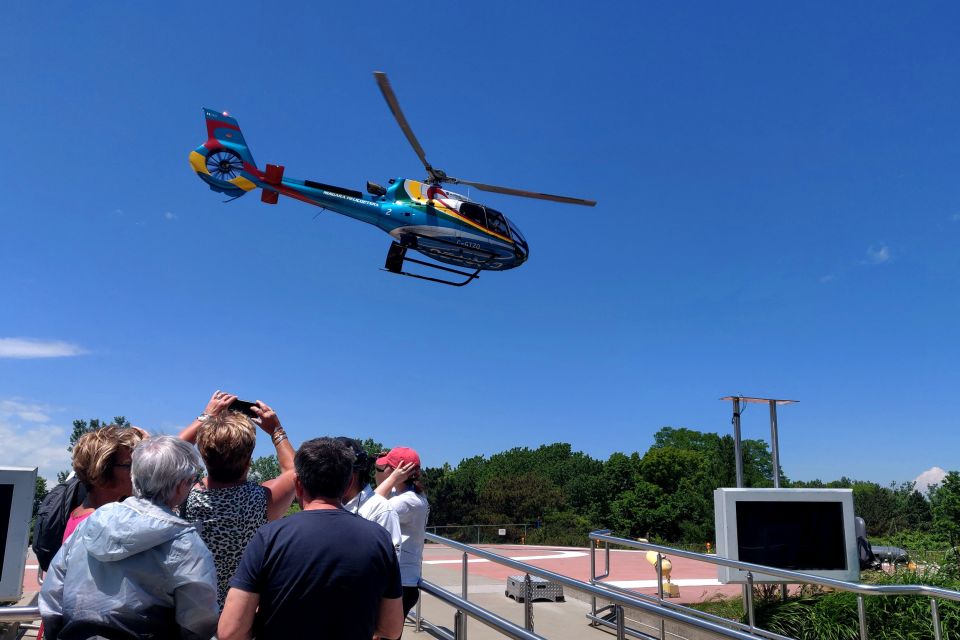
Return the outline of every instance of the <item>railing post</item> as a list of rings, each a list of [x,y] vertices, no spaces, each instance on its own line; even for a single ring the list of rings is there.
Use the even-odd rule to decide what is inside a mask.
[[[464,600],[468,600],[468,555],[465,551],[462,556],[462,597]],[[467,636],[467,616],[463,616],[460,640],[465,640]]]
[[[658,598],[660,606],[663,607],[663,600],[664,596],[663,591],[663,571],[662,566],[663,556],[659,553],[657,553],[657,562],[656,567],[658,587]],[[665,640],[665,621],[663,617],[659,618],[660,640]]]
[[[525,576],[524,589],[525,587],[524,610],[524,628],[529,631],[534,631],[533,598],[532,582],[529,572]]]
[[[747,598],[745,605],[747,609],[748,619],[748,623],[751,630],[755,629],[755,616],[753,600],[754,588],[754,578],[752,572],[747,572],[747,583],[745,586],[745,594]]]
[[[625,640],[626,634],[625,613],[622,605],[615,605],[616,623],[616,634],[617,640]]]
[[[463,622],[466,616],[461,610],[457,609],[455,613],[454,620],[454,640],[461,640],[463,636],[461,635]]]
[[[931,611],[933,626],[935,640],[942,640],[942,631],[937,602],[935,598],[931,598]]]
[[[593,584],[596,582],[596,551],[597,541],[592,538],[589,539],[590,555],[590,583]],[[592,616],[596,617],[597,611],[596,605],[597,603],[597,599],[595,595],[591,595],[591,612]],[[591,621],[591,626],[598,627],[598,623]]]
[[[862,594],[858,594],[857,599],[860,640],[868,640],[864,598]]]
[[[417,601],[416,606],[416,625],[415,629],[416,633],[420,633],[422,630],[422,605],[423,595],[422,592]]]

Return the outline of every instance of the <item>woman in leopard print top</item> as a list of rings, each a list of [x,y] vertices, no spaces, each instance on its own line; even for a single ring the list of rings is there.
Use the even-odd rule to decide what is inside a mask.
[[[239,563],[247,544],[258,528],[267,522],[282,517],[289,508],[294,497],[293,463],[294,451],[274,411],[265,403],[258,401],[250,409],[257,417],[252,419],[228,408],[237,396],[216,391],[204,412],[179,435],[182,439],[196,443],[207,470],[206,476],[193,487],[182,510],[184,519],[197,524],[201,537],[213,555],[217,573],[219,606],[223,606],[229,583]],[[259,485],[247,479],[256,438],[255,424],[270,435],[276,448],[281,475]]]

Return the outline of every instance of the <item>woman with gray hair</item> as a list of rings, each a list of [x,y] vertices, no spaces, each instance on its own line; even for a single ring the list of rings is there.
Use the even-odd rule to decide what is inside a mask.
[[[75,640],[101,637],[110,639],[175,638],[208,640],[216,632],[218,614],[215,570],[212,557],[193,526],[176,516],[174,511],[184,501],[203,464],[192,445],[172,436],[161,436],[142,441],[133,451],[131,474],[135,497],[101,507],[82,523],[55,556],[42,587],[39,604],[48,640]]]

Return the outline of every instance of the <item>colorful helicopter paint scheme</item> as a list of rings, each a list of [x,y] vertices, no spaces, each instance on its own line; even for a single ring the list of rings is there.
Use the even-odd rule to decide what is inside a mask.
[[[596,205],[593,201],[513,189],[452,178],[431,166],[401,111],[385,74],[377,72],[375,76],[387,103],[428,173],[427,180],[391,179],[387,188],[367,182],[368,194],[319,182],[284,177],[284,166],[267,164],[264,171],[258,168],[236,120],[225,112],[204,109],[208,140],[189,155],[191,167],[214,191],[236,198],[258,188],[263,202],[275,205],[282,194],[368,223],[390,234],[395,239],[388,252],[385,269],[393,273],[461,287],[478,277],[482,270],[501,271],[521,266],[529,257],[529,246],[517,226],[498,211],[442,187],[442,183],[467,184],[481,190],[590,206]],[[461,282],[404,271],[405,261],[465,277]],[[473,270],[468,272],[406,256],[410,248],[438,262]]]

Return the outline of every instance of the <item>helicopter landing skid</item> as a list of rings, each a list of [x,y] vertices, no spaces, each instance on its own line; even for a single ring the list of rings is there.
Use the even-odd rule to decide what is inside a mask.
[[[406,236],[403,244],[394,241],[389,248],[385,264],[384,270],[396,274],[459,287],[465,286],[478,277],[485,264],[494,258],[496,254],[490,253],[487,259],[482,262],[473,273],[428,262],[407,256],[406,253],[408,248],[415,247],[415,238],[412,243],[406,242]],[[434,269],[467,277],[465,280],[459,282],[420,274],[411,273],[403,270],[403,262],[410,262]],[[434,241],[447,242],[433,237]],[[457,246],[453,243],[447,243],[453,246]]]

